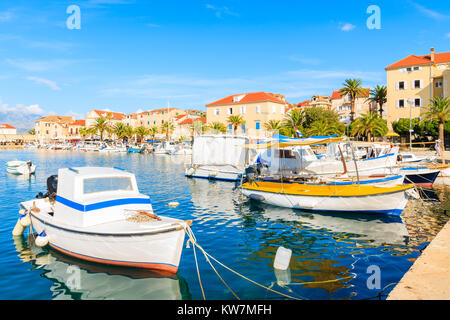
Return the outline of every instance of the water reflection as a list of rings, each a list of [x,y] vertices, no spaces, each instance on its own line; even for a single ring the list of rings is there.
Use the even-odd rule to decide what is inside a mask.
[[[186,280],[178,275],[170,275],[142,269],[116,267],[86,262],[62,254],[52,249],[44,249],[34,246],[34,235],[26,237],[22,236],[12,237],[19,257],[22,261],[31,263],[34,269],[38,269],[43,271],[41,275],[54,283],[50,288],[54,299],[60,300],[73,299],[118,299],[122,300],[129,299],[169,300],[192,299]]]

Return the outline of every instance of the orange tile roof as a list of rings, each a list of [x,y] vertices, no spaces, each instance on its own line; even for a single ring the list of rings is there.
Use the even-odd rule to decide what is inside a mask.
[[[188,118],[179,123],[181,125],[189,124],[193,124],[195,122],[201,121],[202,123],[206,123],[206,117],[198,117],[200,118],[191,119],[193,118]]]
[[[85,120],[77,120],[71,123],[69,123],[69,126],[85,126]]]
[[[182,115],[178,115],[174,117],[176,119],[174,120],[179,120],[187,115],[184,114]]]
[[[296,105],[295,107],[301,107],[308,106],[310,104],[311,100],[306,100]]]
[[[391,69],[398,68],[413,66],[430,64],[432,63],[431,59],[431,55],[430,54],[428,55],[417,56],[415,55],[411,55],[385,68],[387,70]],[[450,62],[450,52],[445,52],[447,53],[435,53],[434,63],[446,63]]]
[[[50,116],[45,116],[40,118],[38,121],[56,122],[72,122],[74,121],[73,117],[69,116],[64,116],[48,115]]]
[[[121,120],[125,118],[125,114],[121,113],[108,111],[102,110],[92,110],[95,112],[101,117],[106,117],[110,114],[112,115],[112,119],[119,120]]]
[[[0,129],[16,129],[16,128],[8,124],[0,124]]]
[[[342,97],[342,95],[340,91],[333,91],[333,93],[331,99],[333,100],[337,99],[341,99]],[[364,88],[365,92],[366,93],[358,95],[359,98],[369,97],[370,93],[370,88]]]
[[[229,96],[211,103],[206,105],[207,107],[211,106],[220,105],[235,104],[242,103],[259,102],[270,101],[284,104],[288,103],[286,101],[282,100],[282,96],[284,99],[284,96],[276,94],[263,92],[255,92],[253,93],[237,94]],[[234,102],[234,98],[239,96],[244,96],[240,101]]]

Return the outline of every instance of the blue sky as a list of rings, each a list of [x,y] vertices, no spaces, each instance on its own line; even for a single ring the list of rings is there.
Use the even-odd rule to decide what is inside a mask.
[[[264,91],[284,94],[290,103],[297,103],[309,98],[314,94],[328,94],[340,88],[346,78],[360,77],[366,87],[385,83],[386,77],[384,67],[411,54],[427,54],[432,46],[439,52],[450,52],[450,4],[446,1],[403,0],[393,1],[364,0],[318,1],[251,1],[241,0],[215,1],[211,0],[199,1],[89,0],[57,1],[1,0],[0,5],[0,123],[6,122],[21,127],[29,126],[36,117],[49,114],[73,115],[77,118],[84,118],[86,112],[95,108],[129,113],[166,106],[169,100],[172,107],[204,109],[206,104],[231,94],[256,91]],[[365,12],[370,5],[377,5],[381,10],[381,30],[369,30],[365,24],[370,15]],[[67,29],[66,22],[70,15],[65,12],[69,5],[78,5],[81,11],[81,29]]]

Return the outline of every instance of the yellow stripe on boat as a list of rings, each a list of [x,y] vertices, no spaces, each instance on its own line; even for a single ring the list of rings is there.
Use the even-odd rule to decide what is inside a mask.
[[[263,182],[246,183],[242,185],[242,189],[264,192],[293,195],[312,196],[337,197],[346,197],[365,196],[390,193],[397,192],[413,188],[413,185],[401,185],[390,187],[382,187],[362,185],[311,185],[296,183]]]

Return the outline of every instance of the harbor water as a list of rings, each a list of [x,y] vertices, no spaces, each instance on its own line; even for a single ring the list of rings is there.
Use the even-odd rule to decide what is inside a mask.
[[[13,237],[11,232],[18,219],[19,203],[33,198],[40,192],[45,192],[47,177],[57,173],[58,167],[97,166],[119,167],[135,174],[141,192],[150,196],[155,214],[193,221],[192,229],[199,244],[212,256],[232,269],[256,282],[281,293],[301,299],[384,299],[411,266],[420,253],[447,222],[449,190],[438,188],[425,194],[428,201],[411,200],[401,217],[348,214],[343,215],[317,214],[265,205],[244,198],[232,183],[185,178],[184,163],[189,161],[189,156],[148,155],[119,153],[103,154],[94,152],[5,150],[0,152],[0,198],[0,299],[203,299],[192,246],[183,249],[179,270],[176,275],[169,276],[149,271],[107,266],[88,262],[69,257],[48,248],[39,248],[34,245],[33,236],[27,229],[23,236]],[[285,299],[287,298],[249,282],[215,263],[216,270],[240,299]],[[198,266],[206,299],[236,299],[220,280],[205,259],[201,251],[197,249]],[[7,174],[4,163],[14,159],[30,160],[37,165],[36,174],[30,177]],[[293,250],[288,270],[277,270],[272,267],[278,247]],[[179,202],[177,207],[169,206],[169,202]]]

